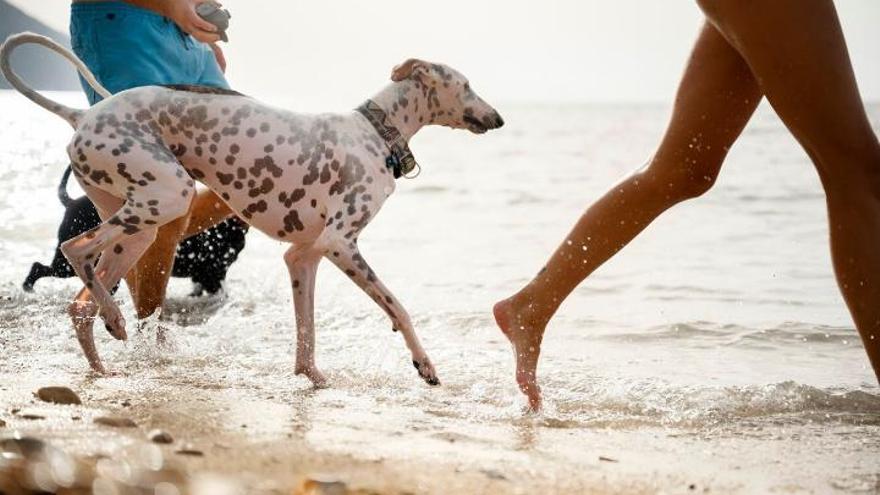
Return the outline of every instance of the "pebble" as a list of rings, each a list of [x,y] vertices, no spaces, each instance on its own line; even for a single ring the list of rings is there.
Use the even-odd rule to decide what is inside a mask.
[[[302,482],[300,486],[294,493],[294,495],[347,495],[350,493],[346,484],[340,481],[325,479],[318,479],[308,478]]]
[[[0,419],[0,428],[2,428],[6,426],[6,422],[4,420]]]
[[[82,403],[78,395],[70,389],[66,387],[46,387],[38,389],[36,395],[39,399],[46,402],[63,405],[81,405]]]
[[[24,414],[20,416],[22,419],[34,421],[42,420],[46,419],[45,416],[40,415],[36,414]]]
[[[182,450],[178,450],[175,452],[179,455],[195,457],[203,457],[204,453],[201,451],[194,449],[180,449]]]
[[[481,470],[481,472],[489,478],[495,480],[508,481],[508,478],[503,474],[498,471],[491,469]]]
[[[94,423],[99,425],[111,427],[116,428],[134,428],[138,425],[132,420],[128,418],[114,417],[99,417],[94,419]]]
[[[601,462],[616,463],[620,462],[617,460],[609,457],[601,456],[600,455],[599,460]]]
[[[46,449],[46,444],[41,440],[31,437],[25,437],[21,438],[11,438],[0,440],[0,452],[16,454],[28,459],[35,458],[42,454]]]
[[[148,437],[153,443],[160,444],[170,444],[174,443],[174,439],[172,435],[164,431],[160,430],[154,430],[149,433]]]

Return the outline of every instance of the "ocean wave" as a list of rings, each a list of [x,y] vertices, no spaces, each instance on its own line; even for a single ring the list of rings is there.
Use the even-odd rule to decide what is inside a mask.
[[[689,340],[696,343],[750,348],[797,343],[840,345],[855,344],[859,342],[859,336],[855,329],[848,327],[840,327],[802,322],[788,322],[768,328],[756,328],[733,324],[726,324],[703,321],[679,323],[650,327],[643,330],[604,334],[600,338],[604,340],[634,342],[659,342],[673,340]]]
[[[641,426],[655,426],[704,429],[729,427],[742,431],[743,425],[816,424],[831,424],[867,426],[880,426],[880,395],[862,390],[843,391],[819,388],[791,381],[755,386],[710,387],[700,386],[675,386],[656,381],[631,382],[595,384],[590,392],[580,393],[565,391],[555,396],[546,416],[551,427],[588,427],[627,428]]]

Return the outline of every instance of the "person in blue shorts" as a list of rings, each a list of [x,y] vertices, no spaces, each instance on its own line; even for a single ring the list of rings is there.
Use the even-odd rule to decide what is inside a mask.
[[[194,85],[225,89],[230,88],[224,76],[226,61],[217,43],[220,39],[215,26],[197,15],[195,8],[206,0],[140,0],[116,1],[74,0],[71,7],[70,30],[73,50],[93,72],[102,85],[114,94],[131,88],[150,85]],[[163,303],[177,248],[181,241],[210,227],[227,214],[228,210],[219,198],[209,191],[203,191],[195,199],[188,215],[161,228],[154,243],[126,278],[135,302],[138,319],[150,317]],[[100,102],[100,97],[84,80],[82,85],[91,105]]]
[[[195,11],[196,6],[205,0],[107,1],[77,0],[72,3],[70,29],[72,46],[75,52],[94,73],[103,86],[113,93],[136,87],[148,85],[189,84],[229,89],[224,74],[225,61],[217,44],[219,37],[214,26],[198,16]],[[87,84],[82,84],[91,104],[96,104],[101,98]]]

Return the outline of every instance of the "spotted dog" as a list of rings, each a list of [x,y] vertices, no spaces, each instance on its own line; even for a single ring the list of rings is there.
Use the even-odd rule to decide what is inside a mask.
[[[411,59],[393,69],[392,83],[355,111],[344,114],[307,115],[276,109],[248,97],[197,93],[160,87],[137,88],[110,96],[76,56],[49,39],[31,33],[12,36],[0,49],[0,68],[11,84],[32,101],[65,119],[76,129],[68,149],[76,178],[105,220],[100,226],[63,244],[63,251],[93,299],[86,304],[71,304],[70,311],[79,341],[93,370],[105,372],[93,342],[92,323],[98,313],[115,339],[126,340],[125,321],[108,291],[130,268],[150,244],[158,227],[185,214],[194,195],[196,179],[214,191],[247,223],[275,239],[293,245],[284,256],[291,280],[297,325],[296,371],[319,386],[326,383],[314,360],[314,291],[317,267],[322,258],[329,259],[377,303],[403,337],[420,376],[430,385],[440,384],[436,371],[419,341],[408,314],[367,263],[358,248],[358,237],[395,189],[395,178],[411,173],[417,165],[407,143],[423,126],[440,125],[481,134],[505,124],[497,111],[476,95],[463,75],[447,66]],[[17,46],[34,42],[56,51],[72,62],[90,85],[107,99],[88,110],[71,109],[29,89],[10,68],[9,55]]]

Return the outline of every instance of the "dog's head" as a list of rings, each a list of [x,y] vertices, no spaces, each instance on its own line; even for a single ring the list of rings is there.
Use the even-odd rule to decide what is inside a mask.
[[[457,71],[445,65],[432,63],[416,59],[410,59],[393,69],[392,80],[396,82],[411,80],[415,82],[427,100],[427,111],[430,115],[432,123],[458,129],[466,129],[476,134],[483,134],[490,130],[501,128],[505,124],[500,114],[473,91],[467,78]]]

